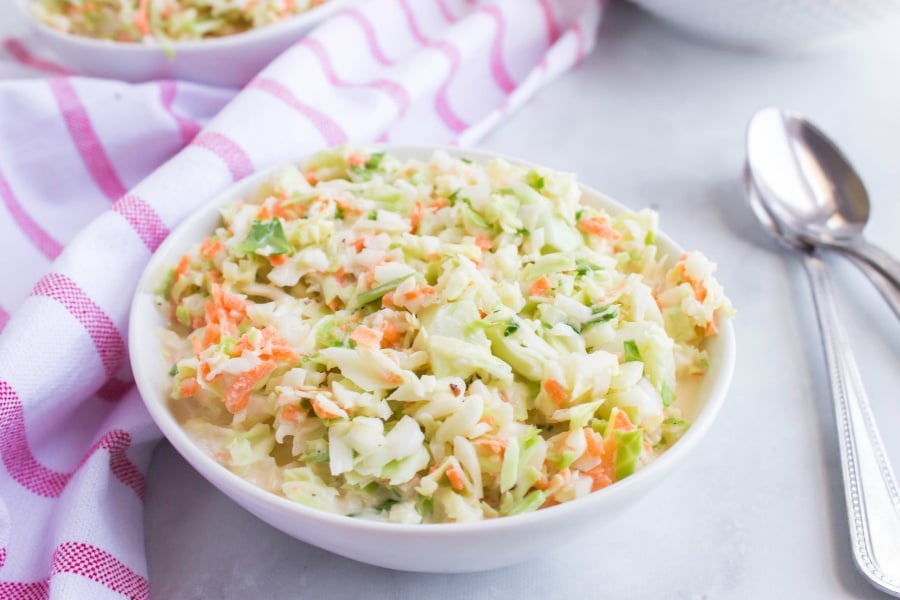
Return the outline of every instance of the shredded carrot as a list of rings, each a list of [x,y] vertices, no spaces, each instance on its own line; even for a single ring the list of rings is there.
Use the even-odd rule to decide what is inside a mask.
[[[287,255],[283,254],[279,254],[277,255],[273,255],[269,256],[269,260],[271,264],[275,266],[279,266],[285,264],[288,259]]]
[[[445,207],[449,206],[449,200],[445,198],[441,197],[436,199],[428,204],[428,208],[433,211],[436,212],[441,209]]]
[[[345,213],[354,214],[359,214],[363,212],[354,202],[349,202],[341,198],[335,198],[334,200],[335,204],[341,208]]]
[[[407,300],[413,300],[418,298],[421,296],[429,296],[435,294],[435,289],[430,286],[420,286],[422,287],[417,287],[405,293],[403,297]]]
[[[204,312],[205,318],[207,323],[211,323],[216,322],[218,313],[216,303],[212,300],[209,299],[204,302]]]
[[[287,405],[282,408],[280,415],[280,419],[283,421],[289,421],[296,422],[300,411],[296,405]]]
[[[450,483],[453,489],[457,491],[462,491],[465,487],[465,481],[463,475],[455,465],[449,464],[445,472]]]
[[[269,209],[266,205],[262,205],[259,210],[256,217],[259,220],[267,220],[272,218],[272,215]]]
[[[314,169],[312,169],[303,174],[305,178],[310,185],[316,185],[319,181],[319,180]]]
[[[367,240],[367,236],[362,236],[356,240],[351,244],[356,250],[357,252],[361,252],[366,246]]]
[[[202,343],[204,349],[209,347],[210,345],[218,343],[221,339],[221,329],[219,325],[215,323],[208,323],[206,326]]]
[[[238,376],[227,389],[223,397],[223,401],[227,410],[232,414],[236,413],[245,408],[249,400],[250,394],[255,386],[269,375],[275,369],[275,365],[274,361],[264,361]]]
[[[369,159],[369,157],[365,155],[357,153],[353,153],[355,154],[350,154],[347,158],[347,163],[351,166],[356,167],[360,167],[364,166]]]
[[[403,382],[403,378],[401,374],[393,372],[389,372],[384,374],[384,378],[387,383],[394,385],[398,385]]]
[[[382,307],[388,307],[394,304],[394,296],[393,292],[387,292],[382,298]]]
[[[212,259],[223,247],[223,243],[219,240],[214,240],[208,236],[202,243],[200,251],[202,256],[207,259]]]
[[[615,241],[621,238],[621,234],[611,227],[607,219],[601,216],[594,216],[582,220],[578,224],[578,228],[587,233],[606,239]]]
[[[543,296],[551,288],[549,280],[546,275],[543,275],[533,283],[530,289],[530,294],[534,296]]]
[[[183,255],[178,264],[175,271],[175,280],[183,276],[188,273],[190,258],[188,253]]]
[[[246,312],[247,304],[245,300],[236,295],[225,291],[220,284],[213,284],[211,287],[211,293],[215,302],[224,309],[230,313],[237,313],[242,317]]]
[[[282,8],[279,12],[279,17],[284,18],[290,14],[296,11],[294,0],[284,0]]]
[[[475,240],[475,244],[484,251],[490,251],[493,247],[493,242],[489,237],[484,235],[479,235]]]
[[[410,217],[410,230],[412,233],[416,233],[422,216],[422,206],[421,202],[417,200],[411,212]]]
[[[291,363],[296,362],[298,358],[296,352],[291,349],[288,342],[283,338],[279,336],[276,330],[272,327],[267,327],[262,330],[262,338],[260,346],[261,352],[261,357],[266,360],[271,359],[277,362],[282,363],[286,362]]]
[[[562,406],[568,398],[568,393],[563,385],[558,381],[552,378],[544,379],[543,388],[550,396],[553,402],[558,406]]]
[[[589,456],[597,457],[602,456],[604,452],[602,436],[589,427],[585,427],[584,430],[586,442],[586,451]]]
[[[685,261],[687,259],[687,255],[683,255],[675,268],[675,272],[686,282],[691,285],[695,298],[700,302],[704,302],[707,296],[707,291],[705,286],[702,281],[697,280],[693,278],[686,272]]]
[[[402,335],[397,328],[391,321],[385,320],[382,324],[382,334],[381,343],[382,347],[390,346],[399,341],[402,337]]]
[[[371,348],[376,348],[380,347],[381,335],[376,331],[364,325],[360,325],[354,329],[349,338],[355,342],[360,346]]]
[[[315,397],[310,400],[313,410],[318,417],[322,419],[333,419],[340,418],[341,415],[332,412],[322,406],[323,405]]]
[[[145,36],[150,34],[149,19],[149,0],[140,0],[137,14],[135,20],[135,24],[141,34]]]
[[[211,368],[207,362],[204,361],[199,364],[198,374],[201,380],[206,382],[210,382],[209,376],[211,372]],[[217,378],[221,375],[217,375],[216,379]]]
[[[614,482],[614,468],[612,460],[607,460],[604,456],[604,460],[594,468],[583,473],[592,479],[592,483],[591,492],[607,487]]]
[[[196,379],[187,379],[182,382],[179,388],[179,393],[183,398],[192,397],[197,391],[199,387],[198,383]]]
[[[488,437],[481,437],[472,441],[473,445],[481,446],[485,448],[493,454],[501,454],[507,446],[507,441],[503,438],[495,436]]]
[[[628,416],[624,411],[618,410],[615,419],[613,423],[613,429],[620,431],[631,431],[635,429],[635,427]]]
[[[706,324],[705,335],[708,336],[713,336],[717,334],[718,330],[716,322],[714,317]]]

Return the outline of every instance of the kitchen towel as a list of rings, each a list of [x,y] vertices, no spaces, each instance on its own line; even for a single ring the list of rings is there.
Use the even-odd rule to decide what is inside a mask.
[[[128,310],[137,279],[153,251],[180,220],[225,187],[259,169],[333,145],[377,142],[466,146],[474,142],[547,83],[577,63],[591,49],[604,7],[602,0],[363,0],[333,17],[279,57],[241,91],[164,80],[136,85],[73,76],[18,38],[4,39],[0,73],[33,76],[0,80],[0,457],[0,598],[148,598],[150,591],[143,545],[142,512],[145,472],[159,435],[132,383],[126,349]]]

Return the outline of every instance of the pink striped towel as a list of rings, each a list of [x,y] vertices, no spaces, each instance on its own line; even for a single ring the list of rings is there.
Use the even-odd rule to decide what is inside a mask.
[[[0,598],[54,598],[149,597],[141,518],[145,470],[158,434],[131,382],[124,342],[129,305],[137,277],[154,249],[185,215],[232,182],[276,162],[334,144],[378,141],[466,145],[475,141],[546,83],[575,64],[591,48],[603,7],[597,0],[368,0],[337,15],[275,61],[240,93],[171,81],[135,85],[70,77],[19,40],[5,40],[3,53],[24,67],[51,72],[56,77],[0,81],[0,420]]]

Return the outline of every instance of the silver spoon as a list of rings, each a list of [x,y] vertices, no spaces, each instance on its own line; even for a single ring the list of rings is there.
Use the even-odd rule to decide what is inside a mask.
[[[770,203],[763,200],[749,172],[745,172],[745,183],[750,204],[757,218],[769,232],[778,230],[780,236],[795,246],[798,246],[810,251],[814,249],[812,245],[793,234],[785,227],[776,221],[776,217],[769,212],[768,207]],[[896,316],[900,319],[900,289],[896,286],[880,271],[868,262],[853,254],[847,254],[846,258],[856,265],[869,279],[875,286],[887,303],[893,310]]]
[[[892,469],[888,461],[848,339],[836,310],[830,280],[825,266],[810,244],[786,234],[761,200],[747,165],[744,178],[745,190],[752,209],[765,230],[801,259],[809,278],[827,363],[836,417],[846,503],[854,558],[858,568],[876,588],[900,598],[900,496]]]
[[[776,108],[769,108],[758,112],[751,120],[747,136],[748,162],[754,182],[767,208],[778,220],[783,230],[813,245],[829,247],[864,260],[879,270],[900,290],[900,263],[885,251],[865,240],[863,230],[869,218],[869,199],[863,183],[844,155],[822,132],[800,115]]]

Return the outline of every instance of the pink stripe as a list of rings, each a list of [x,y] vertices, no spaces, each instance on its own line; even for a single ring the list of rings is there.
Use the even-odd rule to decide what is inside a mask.
[[[39,281],[32,292],[33,296],[42,296],[53,299],[63,305],[68,311],[87,331],[93,342],[103,364],[108,378],[115,372],[125,357],[125,347],[122,337],[113,322],[97,304],[73,281],[64,275],[50,272]]]
[[[266,78],[256,78],[248,84],[247,88],[255,88],[270,94],[303,115],[313,124],[323,137],[329,146],[341,145],[348,141],[348,137],[341,127],[327,115],[310,106],[303,103],[287,88],[277,81]]]
[[[5,547],[1,548],[0,549],[0,569],[5,563],[7,555],[7,551]]]
[[[433,47],[432,41],[428,39],[420,29],[416,21],[414,13],[406,0],[397,0],[404,13],[410,30],[415,40],[421,45]]]
[[[51,260],[55,259],[62,251],[62,246],[55,240],[35,221],[30,217],[18,201],[8,182],[0,170],[0,196],[13,219],[24,234],[44,256]]]
[[[97,396],[104,401],[112,403],[118,402],[131,389],[134,384],[132,381],[124,381],[120,379],[112,378],[97,390]]]
[[[385,92],[397,105],[399,116],[404,115],[410,103],[409,94],[402,85],[392,81],[381,79],[367,83],[357,84],[344,81],[337,76],[327,52],[323,45],[317,40],[307,37],[298,44],[309,49],[316,55],[325,74],[332,86],[344,88],[372,88]]]
[[[212,132],[203,132],[191,141],[190,145],[206,149],[220,157],[226,165],[235,181],[241,179],[254,172],[254,167],[245,151],[235,142],[223,134]]]
[[[68,573],[85,577],[133,600],[148,600],[150,596],[149,591],[149,584],[146,578],[136,573],[111,554],[95,546],[79,542],[68,542],[60,545],[53,554],[51,577],[59,573]]]
[[[126,189],[120,180],[102,145],[85,108],[70,81],[64,78],[50,79],[49,84],[59,106],[66,125],[88,171],[107,198],[113,201],[125,194]]]
[[[31,583],[7,582],[0,582],[0,598],[7,600],[46,600],[49,595],[49,584],[47,580]]]
[[[545,20],[547,30],[548,46],[553,45],[559,37],[560,29],[550,0],[538,0]]]
[[[42,581],[30,583],[0,582],[0,596],[5,600],[44,600],[48,597],[50,582],[55,575],[64,573],[84,577],[132,600],[149,600],[149,581],[144,577],[136,573],[111,554],[100,548],[83,542],[65,542],[57,547],[53,552],[50,577]]]
[[[489,6],[482,9],[483,13],[493,17],[496,24],[497,31],[492,44],[491,55],[491,68],[492,74],[497,84],[505,94],[510,94],[515,90],[516,84],[503,63],[503,41],[506,27],[505,18],[501,10],[496,6]]]
[[[405,15],[411,33],[416,41],[421,45],[438,50],[444,54],[450,63],[450,69],[446,78],[437,92],[435,99],[435,109],[438,115],[448,128],[457,133],[464,131],[469,126],[449,107],[448,92],[449,85],[459,68],[460,58],[458,50],[446,41],[430,41],[419,28],[412,10],[406,0],[397,0]]]
[[[574,34],[576,38],[576,47],[575,64],[579,63],[585,56],[585,44],[584,35],[580,23],[576,23],[571,28],[571,30]]]
[[[184,144],[188,144],[199,132],[201,128],[197,123],[178,114],[174,111],[173,106],[174,100],[177,93],[177,82],[173,80],[164,80],[159,82],[161,97],[161,102],[164,109],[173,119],[176,123],[179,129]]]
[[[131,445],[131,436],[123,430],[111,430],[90,447],[73,471],[66,473],[59,472],[42,465],[33,455],[28,444],[23,407],[17,394],[7,382],[0,380],[0,449],[3,463],[11,477],[28,490],[40,496],[51,498],[59,497],[73,475],[98,451],[102,449],[108,451],[110,469],[114,476],[136,493],[139,498],[143,499],[144,487],[144,476],[128,458],[126,452]]]
[[[374,28],[365,15],[357,9],[350,9],[343,12],[342,14],[356,21],[360,26],[366,39],[373,58],[382,65],[389,66],[394,62],[387,58],[381,48]]]
[[[458,19],[449,8],[446,3],[446,0],[437,0],[437,4],[443,18],[449,23],[455,23]]]
[[[15,61],[24,66],[46,72],[62,75],[69,75],[73,73],[65,68],[51,61],[34,56],[20,40],[12,37],[3,40],[3,47]]]
[[[4,329],[10,318],[9,313],[0,305],[0,333]]]
[[[111,210],[121,215],[131,225],[151,253],[155,251],[163,240],[167,237],[169,231],[165,224],[156,212],[146,201],[132,194],[127,194],[114,203]]]

